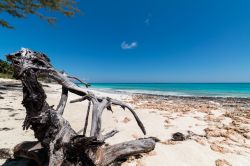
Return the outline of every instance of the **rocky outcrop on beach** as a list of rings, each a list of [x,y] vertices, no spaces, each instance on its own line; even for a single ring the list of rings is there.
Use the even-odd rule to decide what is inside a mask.
[[[142,95],[134,95],[130,102],[131,104],[135,105],[139,109],[149,109],[161,111],[161,115],[163,115],[165,119],[165,128],[171,131],[176,128],[176,121],[184,120],[183,125],[177,128],[184,133],[188,133],[191,140],[193,140],[202,145],[207,145],[214,152],[222,154],[233,154],[246,156],[250,157],[250,99],[244,98],[226,98],[204,97],[186,97],[164,96]],[[224,160],[216,160],[216,165],[232,165],[228,162]],[[169,144],[173,144],[168,140],[162,143]]]

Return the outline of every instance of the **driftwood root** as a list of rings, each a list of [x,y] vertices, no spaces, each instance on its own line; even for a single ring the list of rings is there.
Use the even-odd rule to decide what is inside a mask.
[[[128,105],[120,101],[106,97],[97,97],[91,90],[86,89],[90,85],[75,77],[67,75],[65,72],[58,72],[50,63],[50,59],[44,54],[26,49],[22,49],[15,53],[8,55],[7,59],[11,62],[14,69],[14,78],[22,80],[23,92],[23,104],[26,109],[26,117],[23,124],[23,130],[32,129],[38,141],[34,142],[24,142],[16,146],[14,150],[14,157],[19,157],[31,159],[39,165],[47,165],[51,166],[58,165],[91,165],[106,166],[122,158],[142,153],[146,153],[153,150],[157,141],[155,138],[144,138],[113,145],[105,145],[105,140],[115,135],[119,131],[113,130],[103,135],[101,132],[102,118],[102,114],[104,110],[112,111],[112,105],[119,106],[130,111],[134,117],[138,125],[144,134],[146,134],[145,127],[133,109]],[[72,103],[87,100],[89,104],[83,130],[79,132],[74,131],[67,120],[62,117],[68,98],[69,91],[82,97],[70,102]],[[48,105],[45,92],[42,86],[38,81],[39,76],[51,78],[62,85],[62,89],[61,98],[56,109]],[[91,130],[88,138],[86,135],[86,130],[90,113],[92,113]],[[77,86],[72,80],[76,80],[86,85],[86,88]]]

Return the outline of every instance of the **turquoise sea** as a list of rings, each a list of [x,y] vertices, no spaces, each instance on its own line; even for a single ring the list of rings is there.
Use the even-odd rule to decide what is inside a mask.
[[[184,96],[193,96],[226,97],[239,97],[250,98],[250,83],[92,83],[91,89],[92,88],[96,88],[107,91],[124,92],[124,91],[128,93],[140,93],[151,94],[161,95]]]

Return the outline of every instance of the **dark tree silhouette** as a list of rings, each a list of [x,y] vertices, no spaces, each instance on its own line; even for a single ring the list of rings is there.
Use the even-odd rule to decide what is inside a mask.
[[[50,23],[56,22],[56,18],[49,15],[46,15],[52,12],[57,12],[61,13],[66,16],[72,16],[77,12],[79,12],[79,10],[76,6],[76,4],[75,0],[1,0],[0,3],[0,14],[2,13],[6,13],[14,17],[19,18],[25,18],[29,15],[36,15],[41,18],[46,20]],[[8,22],[8,21],[3,18],[0,18],[0,25],[7,28],[14,28]]]

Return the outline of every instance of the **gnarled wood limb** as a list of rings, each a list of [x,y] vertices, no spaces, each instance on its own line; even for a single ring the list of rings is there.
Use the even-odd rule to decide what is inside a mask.
[[[110,99],[111,104],[120,106],[124,109],[127,108],[133,115],[136,120],[136,121],[138,125],[141,129],[144,134],[145,135],[146,135],[146,131],[144,126],[142,122],[141,122],[139,118],[133,109],[128,105],[120,101],[114,99]]]
[[[111,163],[115,160],[128,157],[129,156],[136,155],[141,153],[145,153],[149,152],[153,150],[155,146],[155,142],[153,139],[149,138],[143,138],[145,139],[140,139],[132,141],[130,141],[118,144],[112,146],[108,146],[108,147],[104,149],[104,154],[102,155],[106,157],[105,158],[102,162],[102,165],[107,165]]]
[[[45,165],[47,158],[45,150],[42,146],[40,142],[36,141],[31,141],[33,142],[25,141],[27,142],[23,142],[15,146],[14,150],[14,157],[21,157],[34,160],[40,166],[41,166]]]
[[[87,129],[89,116],[91,104],[91,103],[89,100],[87,112],[85,120],[85,123],[83,131],[83,135],[85,136],[86,135],[86,131]]]
[[[112,130],[112,131],[104,135],[103,139],[104,137],[104,141],[105,140],[111,137],[112,137],[120,131],[117,130]]]
[[[126,104],[117,100],[106,97],[96,97],[91,90],[79,87],[70,80],[70,78],[75,78],[56,70],[50,63],[49,58],[44,54],[36,52],[27,49],[23,49],[16,53],[8,55],[7,58],[12,64],[14,68],[14,76],[22,81],[23,87],[23,101],[22,103],[26,109],[26,117],[23,125],[24,129],[32,129],[36,138],[38,139],[38,143],[26,143],[17,146],[16,149],[15,157],[24,157],[34,160],[38,163],[43,160],[42,164],[51,166],[58,165],[83,165],[88,166],[92,165],[105,166],[121,158],[148,152],[154,149],[155,145],[155,139],[151,138],[145,138],[126,142],[115,145],[104,146],[105,140],[115,135],[118,131],[114,130],[102,136],[101,130],[102,114],[105,108],[112,111],[111,105],[117,105],[130,110],[144,134],[146,133],[144,126],[132,108]],[[74,131],[68,122],[62,117],[68,98],[68,91],[83,97],[81,98],[70,102],[78,102],[88,100],[89,104],[84,126],[83,135],[80,135]],[[41,85],[37,79],[39,75],[50,77],[62,85],[62,91],[61,98],[56,110],[49,106],[46,100],[46,95]],[[92,116],[90,137],[85,136],[88,122],[88,118],[90,110],[92,104]],[[34,148],[32,146],[36,146],[36,144],[40,145],[39,150],[33,152]]]
[[[62,91],[61,98],[58,105],[56,110],[58,113],[62,115],[64,111],[64,109],[66,105],[68,97],[68,89],[64,87],[62,87]]]
[[[88,89],[89,85],[90,87],[91,85],[84,81],[76,77],[72,76],[68,76],[68,78],[74,79],[85,85]]]
[[[130,106],[120,101],[107,97],[95,97],[92,93],[81,98],[70,101],[70,103],[80,102],[86,100],[90,100],[94,103],[92,104],[101,105],[100,102],[106,101],[107,103],[103,105],[102,110],[96,111],[94,112],[99,112],[95,114],[98,114],[100,117],[101,115],[103,110],[106,108],[110,110],[113,110],[111,109],[112,107],[110,106],[115,105],[120,106],[124,109],[126,108],[131,112],[135,119],[138,125],[144,134],[145,136],[146,132],[145,128],[143,124],[136,113],[135,112]],[[97,109],[96,107],[95,109]],[[96,116],[98,115],[94,115]],[[94,108],[93,109],[94,111]]]

